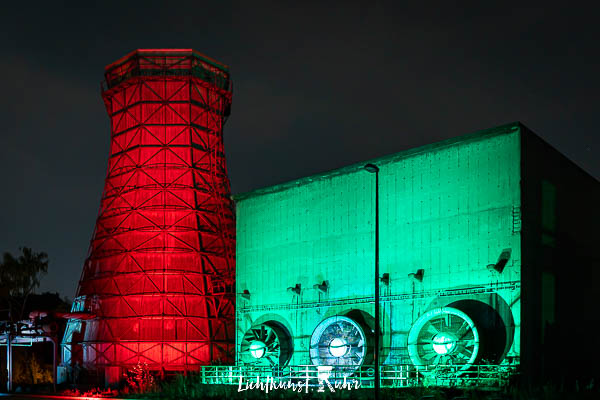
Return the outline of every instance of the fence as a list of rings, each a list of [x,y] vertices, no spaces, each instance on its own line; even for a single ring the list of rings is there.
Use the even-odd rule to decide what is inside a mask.
[[[214,384],[244,385],[265,382],[282,383],[287,382],[297,385],[318,386],[327,381],[333,384],[343,382],[365,388],[374,387],[374,366],[363,366],[350,370],[344,370],[344,367],[332,367],[309,365],[288,366],[281,368],[255,367],[247,365],[238,366],[203,366],[199,371],[201,383]],[[397,388],[421,386],[444,386],[465,387],[469,386],[488,387],[502,387],[507,385],[512,377],[517,374],[516,366],[508,365],[476,365],[466,371],[459,371],[459,366],[432,366],[418,367],[407,364],[400,365],[384,365],[380,367],[381,387]]]

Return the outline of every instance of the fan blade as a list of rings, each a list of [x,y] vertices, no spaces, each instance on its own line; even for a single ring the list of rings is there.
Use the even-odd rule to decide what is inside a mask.
[[[277,360],[274,359],[274,357],[267,355],[265,358],[268,360],[271,365],[272,366],[278,365],[277,364]]]
[[[355,364],[361,364],[363,359],[356,354],[354,353],[350,355],[350,360],[355,361]]]
[[[264,342],[266,339],[267,334],[266,327],[263,325],[261,325],[260,328],[260,336],[262,341]]]
[[[472,356],[473,352],[473,351],[467,348],[464,348],[460,353],[462,354],[468,359]]]
[[[459,337],[463,334],[463,330],[467,329],[469,326],[467,322],[463,320],[463,323],[461,325],[455,332]]]
[[[426,349],[422,349],[422,351],[418,352],[419,356],[422,358],[426,359],[430,359],[436,356],[438,353],[435,352],[431,350]]]
[[[430,321],[429,320],[424,327],[426,326],[428,328],[424,329],[422,329],[422,333],[424,331],[431,334],[433,336],[434,336],[440,332],[440,330],[436,328],[432,322]]]
[[[432,320],[432,323],[436,324],[439,326],[438,329],[440,331],[444,331],[445,329],[445,318],[442,316],[438,316],[436,319]]]
[[[470,328],[466,330],[458,339],[459,341],[463,340],[464,337],[470,333],[472,334],[473,333],[471,327],[468,327]]]
[[[267,332],[265,340],[265,343],[269,343],[269,342],[273,341],[273,338],[275,335],[274,331],[271,329],[269,329],[265,332]]]

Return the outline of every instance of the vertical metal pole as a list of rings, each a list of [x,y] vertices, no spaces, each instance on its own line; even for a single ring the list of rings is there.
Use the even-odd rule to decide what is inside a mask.
[[[7,335],[7,390],[9,393],[12,392],[12,350],[11,341],[12,343],[11,336],[11,328],[9,325],[9,329]]]
[[[370,173],[375,173],[375,269],[374,273],[375,285],[375,293],[374,297],[375,305],[375,329],[374,352],[375,374],[374,379],[375,399],[379,400],[380,396],[380,355],[379,353],[380,345],[379,341],[380,337],[380,306],[379,283],[379,196],[378,191],[379,187],[378,178],[379,168],[375,165],[370,163],[364,166],[364,169]]]
[[[57,393],[56,392],[57,378],[57,342],[56,344],[57,339],[53,338],[51,340],[53,344],[53,392]]]
[[[379,221],[378,178],[379,169],[375,173],[376,182],[375,193],[375,338],[374,345],[375,349],[374,353],[375,363],[375,399],[379,400],[380,396],[380,371],[379,348],[380,324],[379,272]]]

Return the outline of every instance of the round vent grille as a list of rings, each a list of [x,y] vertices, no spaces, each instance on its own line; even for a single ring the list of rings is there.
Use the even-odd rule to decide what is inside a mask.
[[[291,357],[291,339],[285,328],[275,322],[269,322],[254,326],[247,331],[242,340],[240,351],[240,358],[243,364],[252,364],[258,366],[281,367],[285,366]]]
[[[367,342],[365,334],[360,325],[352,319],[344,316],[333,316],[322,321],[315,329],[311,337],[310,344],[310,356],[313,364],[321,366],[331,366],[335,367],[332,372],[336,377],[348,376],[352,374],[359,366],[363,364],[367,351]]]
[[[408,349],[411,360],[417,366],[429,367],[446,366],[452,365],[457,367],[456,371],[463,371],[471,367],[477,357],[479,350],[479,333],[472,319],[462,311],[451,307],[444,307],[430,310],[417,319],[411,328],[408,339]]]

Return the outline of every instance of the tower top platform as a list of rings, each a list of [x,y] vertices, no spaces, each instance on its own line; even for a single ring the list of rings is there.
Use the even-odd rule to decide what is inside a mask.
[[[219,88],[227,90],[229,86],[229,67],[193,49],[137,49],[105,67],[105,80],[103,84],[103,89],[109,89],[128,79],[136,77],[163,76],[184,76],[191,75],[216,84]]]

